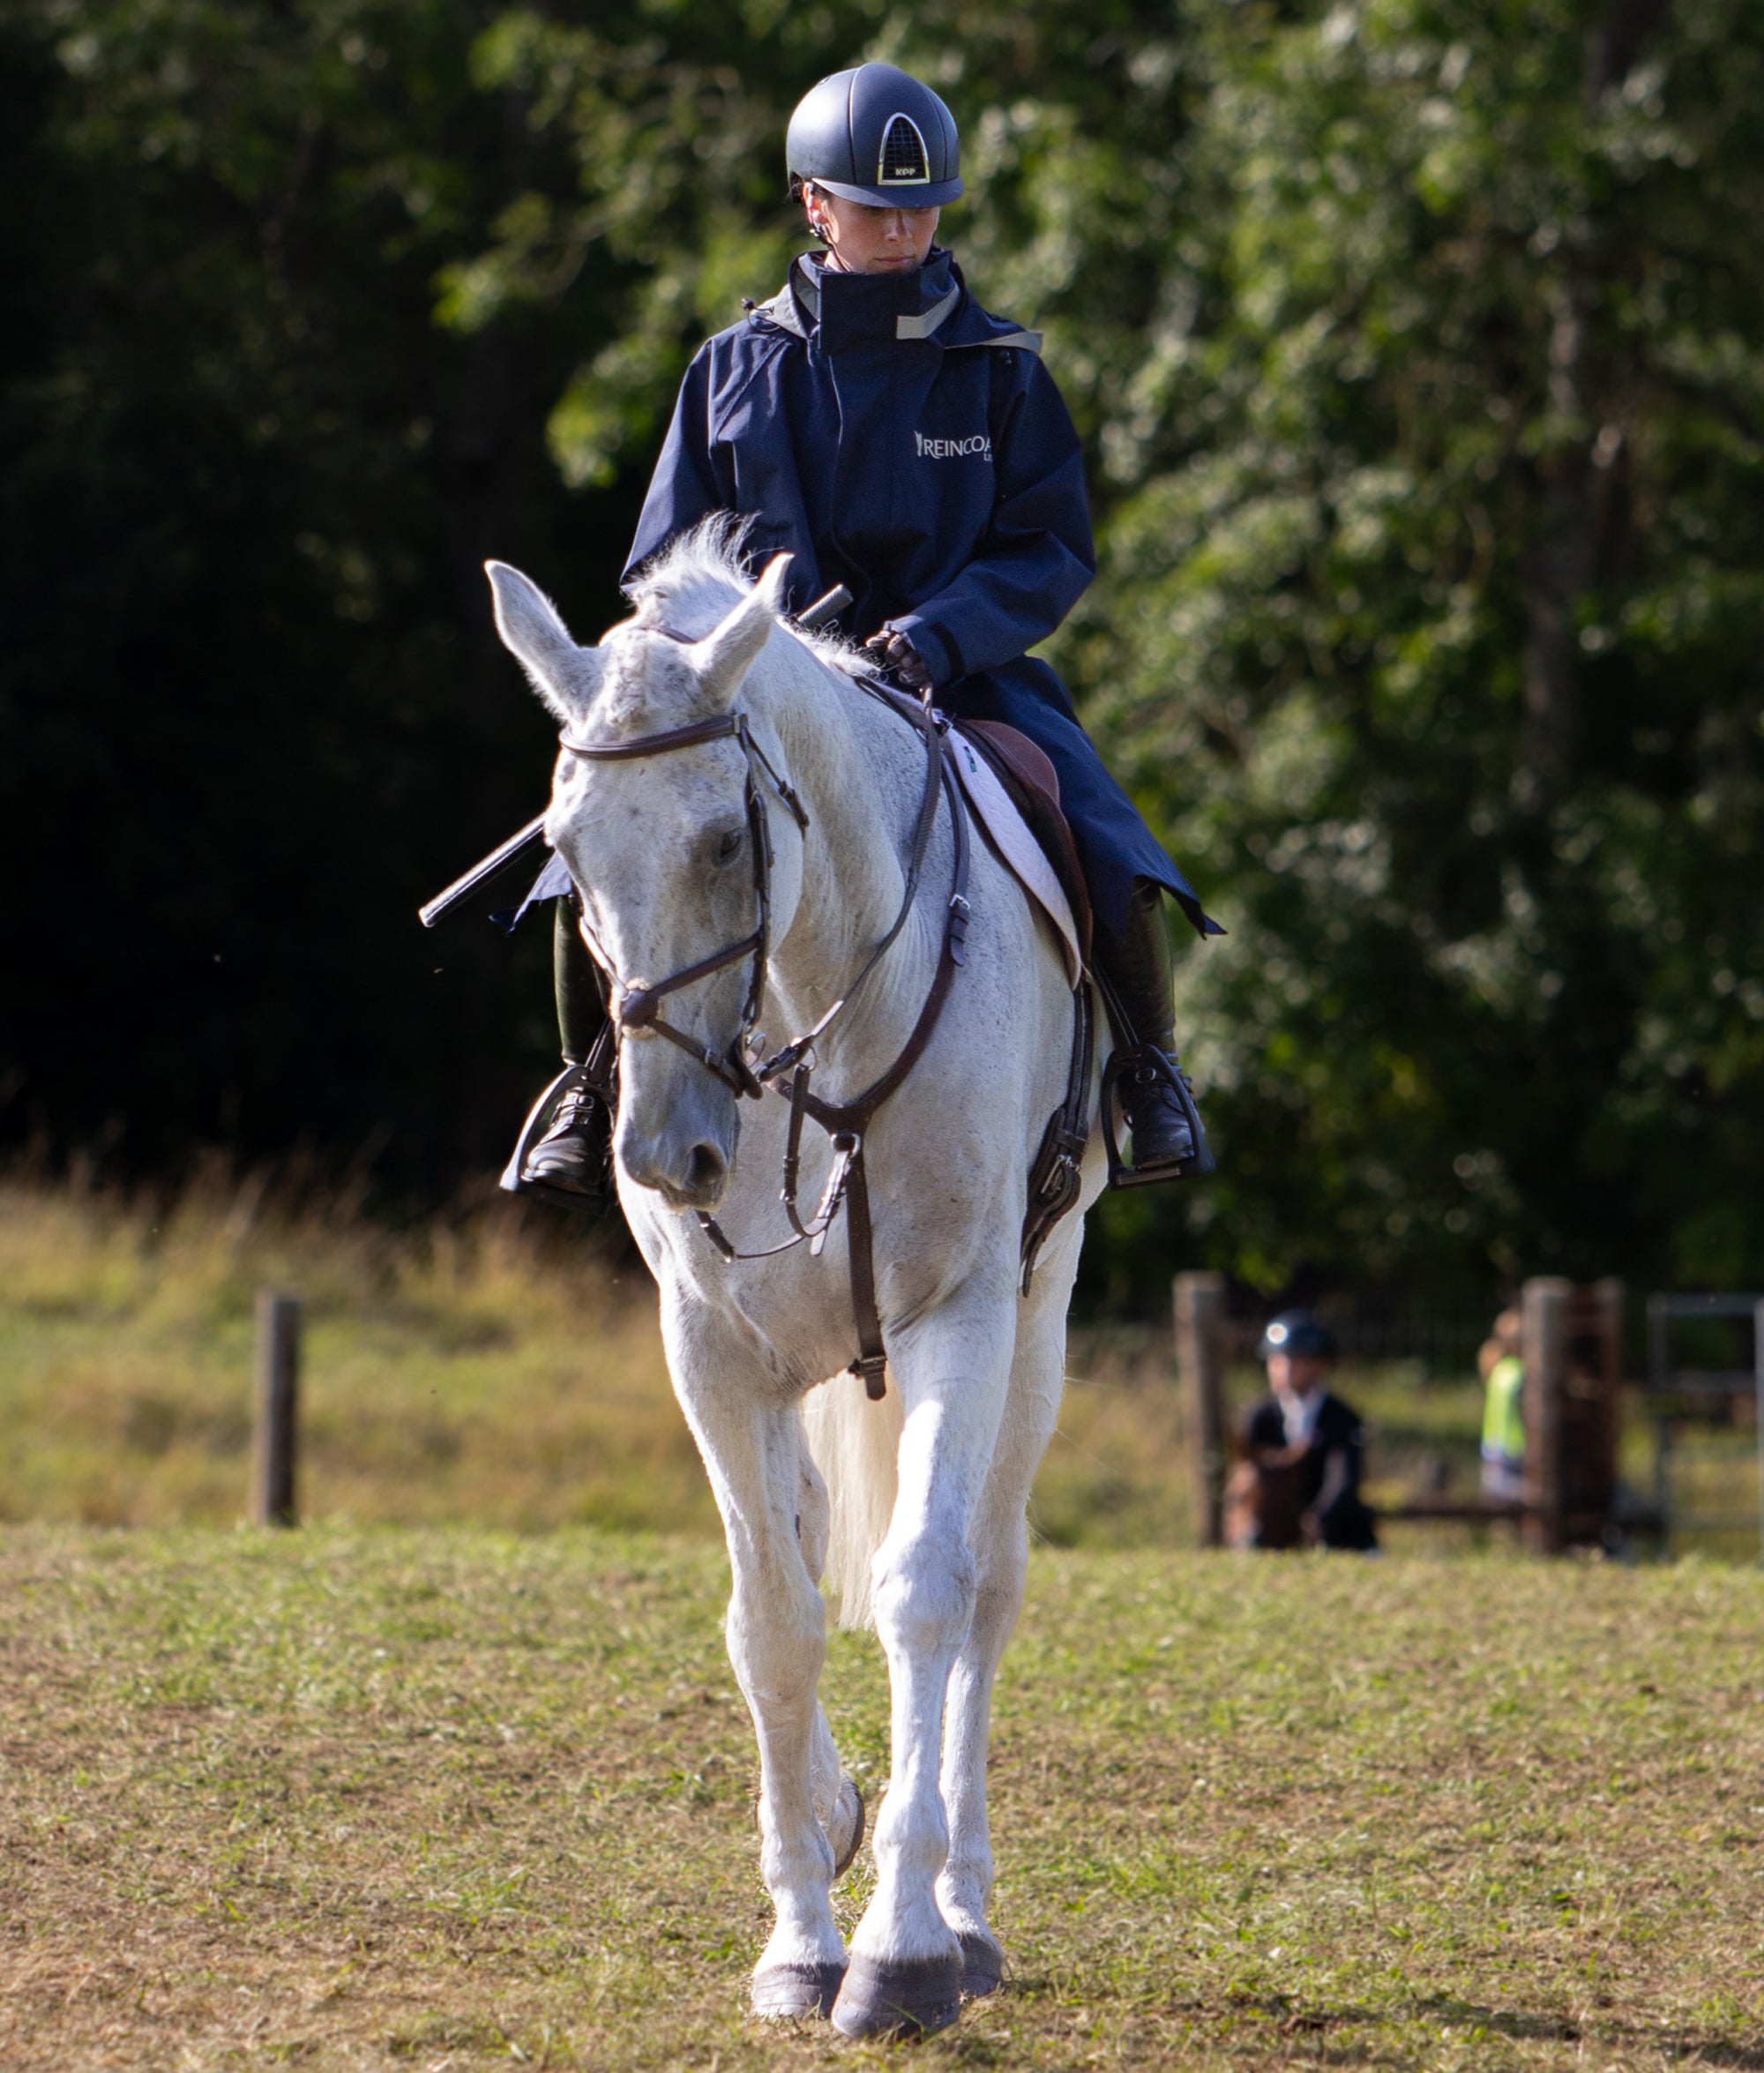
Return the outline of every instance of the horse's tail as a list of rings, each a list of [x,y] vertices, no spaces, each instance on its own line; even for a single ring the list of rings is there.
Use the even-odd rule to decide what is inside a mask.
[[[869,1627],[874,1624],[871,1586],[873,1560],[889,1528],[898,1489],[898,1453],[903,1419],[898,1384],[875,1403],[852,1375],[843,1374],[809,1392],[802,1406],[810,1451],[827,1486],[832,1512],[825,1580],[839,1599],[841,1627]]]

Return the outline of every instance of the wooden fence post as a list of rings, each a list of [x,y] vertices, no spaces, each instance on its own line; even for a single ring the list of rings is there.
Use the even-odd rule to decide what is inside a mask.
[[[1764,1301],[1760,1301],[1754,1307],[1754,1396],[1755,1441],[1758,1456],[1760,1516],[1760,1561],[1764,1564]]]
[[[1184,1426],[1190,1459],[1199,1545],[1214,1548],[1222,1544],[1222,1501],[1225,1476],[1224,1420],[1225,1278],[1218,1272],[1186,1272],[1174,1277],[1173,1294],[1176,1348]]]
[[[302,1308],[299,1298],[265,1289],[258,1294],[256,1310],[256,1390],[250,1517],[254,1524],[288,1527],[297,1523],[296,1484],[298,1388]]]
[[[1534,1552],[1552,1556],[1563,1552],[1566,1540],[1566,1463],[1563,1442],[1572,1285],[1561,1277],[1535,1277],[1524,1283],[1521,1298],[1525,1457],[1526,1538]]]
[[[1620,1472],[1625,1343],[1626,1286],[1619,1277],[1605,1277],[1592,1285],[1585,1298],[1596,1357],[1593,1370],[1599,1401],[1594,1427],[1596,1436],[1588,1508],[1610,1519]]]

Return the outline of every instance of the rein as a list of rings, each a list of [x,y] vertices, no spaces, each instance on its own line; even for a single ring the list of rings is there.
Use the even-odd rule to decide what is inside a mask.
[[[746,764],[744,798],[752,842],[758,923],[751,933],[658,982],[627,986],[602,947],[583,931],[594,955],[612,981],[611,1018],[621,1039],[626,1030],[651,1029],[676,1044],[739,1096],[761,1097],[766,1086],[791,1104],[781,1196],[793,1234],[778,1246],[740,1253],[708,1212],[695,1212],[706,1239],[725,1262],[774,1257],[805,1242],[818,1257],[841,1205],[847,1203],[850,1283],[860,1351],[848,1371],[860,1375],[872,1401],[885,1395],[885,1354],[877,1299],[863,1137],[875,1113],[906,1079],[930,1042],[965,954],[970,850],[967,812],[944,742],[945,723],[925,707],[861,677],[858,685],[916,729],[924,742],[926,769],[898,913],[851,983],[809,1030],[763,1061],[751,1056],[769,962],[773,848],[760,778],[763,774],[805,834],[811,823],[800,799],[753,739],[748,717],[740,710],[626,742],[588,742],[563,732],[560,747],[593,761],[633,760],[730,737],[741,746]],[[948,797],[954,845],[953,880],[936,973],[916,1023],[893,1063],[864,1092],[847,1103],[828,1103],[811,1091],[813,1046],[852,1001],[902,930],[914,906],[935,822],[939,790]],[[662,1017],[659,1005],[669,993],[750,957],[754,962],[739,1029],[721,1055]],[[820,1203],[805,1222],[797,1205],[802,1133],[805,1116],[828,1133],[834,1156]],[[789,1089],[777,1083],[789,1072]]]

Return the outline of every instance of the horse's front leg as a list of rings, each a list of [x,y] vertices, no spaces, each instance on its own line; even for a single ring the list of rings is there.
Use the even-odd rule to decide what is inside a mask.
[[[816,1691],[825,1656],[825,1606],[798,1542],[804,1454],[799,1412],[738,1328],[712,1313],[683,1306],[663,1321],[676,1391],[698,1441],[724,1523],[734,1583],[726,1622],[729,1658],[754,1722],[761,1761],[760,1820],[763,1875],[776,1912],[775,1927],[752,1977],[751,1995],[755,2013],[769,2017],[828,2014],[846,1969],[845,1948],[833,1918],[829,1893],[835,1858],[815,1801],[839,1798],[839,1770]]]
[[[977,1583],[971,1530],[996,1441],[1012,1355],[1014,1291],[1006,1281],[998,1290],[970,1289],[949,1305],[891,1336],[889,1363],[904,1403],[898,1495],[888,1532],[874,1560],[872,1602],[891,1678],[891,1781],[874,1831],[877,1888],[852,1942],[851,1962],[834,2010],[834,2026],[850,2037],[931,2032],[953,2021],[959,2011],[964,1957],[958,1938],[939,1911],[936,1889],[950,1843],[938,1775],[946,1701],[953,1666],[968,1637]]]
[[[972,1534],[977,1569],[975,1605],[969,1630],[952,1671],[945,1724],[942,1788],[950,1829],[949,1853],[937,1885],[940,1911],[961,1943],[963,1995],[989,1994],[1003,1982],[1005,1956],[986,1920],[993,1869],[987,1809],[987,1769],[992,1691],[996,1673],[1020,1609],[1028,1561],[1027,1505],[1032,1483],[1056,1423],[1063,1388],[1066,1309],[1076,1246],[1063,1276],[1053,1260],[1043,1264],[1048,1277],[1020,1314],[1017,1350],[1001,1426]]]

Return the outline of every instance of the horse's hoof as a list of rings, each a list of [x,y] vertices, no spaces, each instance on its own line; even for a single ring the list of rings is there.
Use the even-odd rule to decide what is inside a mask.
[[[837,1858],[833,1879],[841,1878],[856,1859],[865,1833],[866,1808],[861,1792],[850,1776],[842,1773],[833,1820],[829,1828],[829,1839]]]
[[[961,1954],[960,1991],[962,1997],[975,2000],[993,1994],[1003,1983],[1005,1957],[999,1945],[987,1934],[964,1930],[959,1935]]]
[[[756,1972],[751,1983],[751,1996],[754,2015],[767,2019],[831,2017],[838,1998],[846,1967],[834,1960],[818,1964],[798,1963],[763,1966]]]
[[[955,2021],[960,2010],[962,1961],[955,1957],[909,1960],[878,1965],[856,1955],[850,1961],[833,2012],[833,2028],[850,2039],[878,2038],[910,2039],[940,2031]]]

